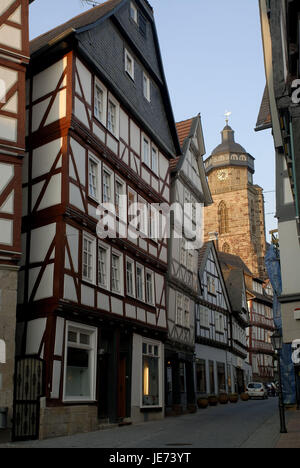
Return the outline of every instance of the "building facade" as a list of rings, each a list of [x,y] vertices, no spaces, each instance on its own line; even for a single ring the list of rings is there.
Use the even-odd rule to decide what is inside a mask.
[[[274,350],[271,341],[271,337],[275,330],[273,315],[273,307],[272,288],[270,283],[264,283],[256,278],[252,278],[252,288],[248,290],[251,295],[248,300],[248,304],[250,316],[250,326],[248,335],[249,361],[252,367],[253,373],[253,380],[267,383],[274,381]]]
[[[203,206],[212,203],[204,168],[203,159],[205,148],[200,114],[194,118],[177,124],[177,129],[182,150],[182,156],[170,161],[171,175],[171,204],[178,204],[182,209],[182,213],[175,213],[174,229],[169,243],[168,298],[168,338],[165,349],[166,375],[166,403],[167,413],[181,413],[195,408],[194,362],[195,342],[195,313],[198,290],[198,248],[193,248],[191,244],[192,233],[201,227],[197,219],[196,210],[196,204]],[[183,218],[189,218],[190,226],[186,223],[182,230]],[[179,231],[175,229],[177,221],[180,227]]]
[[[300,170],[300,153],[299,138],[300,132],[299,69],[298,65],[299,57],[299,3],[295,1],[285,2],[278,0],[271,3],[265,0],[260,0],[260,10],[267,85],[257,123],[256,131],[272,128],[275,148],[276,168],[276,216],[278,220],[279,239],[282,280],[282,291],[279,300],[281,304],[283,334],[284,342],[289,345],[300,337],[300,290],[299,286],[300,266],[299,223],[299,210],[300,194],[299,190]]]
[[[28,11],[30,1],[26,0],[7,0],[1,2],[0,9],[0,292],[1,296],[0,315],[0,407],[9,408],[8,421],[12,420],[13,390],[13,379],[15,364],[15,343],[18,267],[21,256],[21,227],[22,185],[21,181],[22,163],[25,152],[25,79],[26,67],[29,61]]]
[[[156,232],[151,204],[170,203],[169,160],[181,153],[164,74],[154,22],[153,11],[146,1],[111,0],[35,39],[31,44],[31,64],[28,77],[28,130],[29,152],[23,178],[23,251],[18,312],[20,353],[39,355],[45,362],[45,399],[41,414],[40,438],[91,430],[98,427],[98,421],[119,423],[138,422],[162,418],[164,413],[164,343],[167,337],[167,240]],[[117,220],[118,236],[113,235],[110,220]],[[100,226],[101,212],[106,221]],[[107,238],[107,224],[112,238]]]
[[[210,188],[214,201],[213,205],[205,209],[205,239],[210,240],[211,233],[218,233],[219,250],[239,256],[256,276],[266,278],[264,259],[266,251],[264,207],[263,189],[253,184],[254,164],[254,159],[242,146],[235,142],[234,132],[228,123],[222,131],[222,143],[214,149],[211,155],[205,162],[205,166]]]

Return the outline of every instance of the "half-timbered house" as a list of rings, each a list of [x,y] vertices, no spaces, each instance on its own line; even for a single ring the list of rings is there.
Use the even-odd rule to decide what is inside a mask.
[[[208,241],[202,248],[199,253],[199,300],[197,304],[196,317],[196,353],[195,374],[196,392],[198,397],[205,394],[217,395],[221,392],[230,392],[234,390],[234,370],[232,364],[231,342],[232,336],[231,324],[232,316],[232,309],[226,286],[218,258],[218,254],[214,242]]]
[[[249,358],[249,332],[250,320],[248,304],[248,299],[250,299],[249,292],[247,286],[246,279],[250,277],[251,273],[240,257],[222,252],[219,252],[219,259],[230,300],[232,309],[231,331],[232,341],[231,339],[232,362],[232,366],[234,370],[234,381],[235,391],[239,393],[243,392],[246,386],[252,379],[253,373]]]
[[[164,342],[167,336],[166,284],[167,264],[167,240],[156,233],[152,217],[139,215],[137,226],[138,236],[121,233],[111,240],[99,234],[99,205],[106,203],[113,205],[122,229],[132,226],[130,209],[136,202],[146,206],[170,202],[169,160],[181,153],[162,64],[152,9],[146,0],[111,0],[92,9],[32,41],[27,100],[28,124],[28,155],[23,177],[23,257],[20,284],[18,319],[23,353],[39,355],[45,362],[46,399],[41,412],[41,437],[95,429],[99,422],[126,423],[161,418],[164,414]]]
[[[18,263],[21,257],[21,207],[22,185],[21,181],[22,163],[25,152],[25,79],[26,67],[29,61],[28,11],[29,5],[33,0],[1,0],[0,5],[0,295],[1,299],[0,316],[0,407],[9,408],[8,422],[12,420],[13,385],[17,294]]]
[[[204,169],[203,158],[205,151],[204,140],[200,115],[188,120],[176,124],[183,155],[170,162],[171,172],[171,203],[182,207],[181,213],[175,213],[174,229],[169,244],[168,302],[168,340],[166,346],[166,406],[168,411],[176,414],[188,410],[193,410],[195,403],[194,366],[195,338],[195,311],[198,289],[198,259],[199,247],[190,245],[193,236],[191,231],[200,231],[203,226],[199,223],[201,216],[197,218],[196,206],[208,206],[212,201]],[[180,234],[175,228],[177,219],[182,222],[182,213],[185,219],[189,217],[190,223],[180,224]]]

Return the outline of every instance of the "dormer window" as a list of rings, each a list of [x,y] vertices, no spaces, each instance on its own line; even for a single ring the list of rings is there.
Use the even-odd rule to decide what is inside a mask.
[[[130,17],[137,25],[138,21],[138,12],[137,8],[132,1],[131,3],[130,1]]]
[[[125,70],[128,75],[134,80],[134,62],[133,58],[127,50],[125,48]]]

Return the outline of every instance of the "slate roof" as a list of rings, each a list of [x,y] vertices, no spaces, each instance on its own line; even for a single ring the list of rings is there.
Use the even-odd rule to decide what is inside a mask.
[[[121,4],[123,0],[109,0],[104,3],[89,10],[79,15],[74,17],[66,22],[43,34],[34,39],[30,43],[30,53],[32,54],[36,52],[40,49],[46,46],[57,37],[63,34],[67,31],[72,29],[77,30],[94,23],[105,16],[107,14],[112,12],[112,10]]]
[[[236,269],[241,269],[245,273],[250,276],[254,277],[253,273],[250,270],[245,264],[242,259],[238,256],[226,253],[219,251],[218,253],[219,259],[221,264],[227,267],[232,267]]]
[[[234,131],[230,126],[226,125],[221,133],[222,137],[222,143],[215,148],[212,153],[211,156],[219,154],[230,153],[246,153],[246,150],[239,144],[235,142]]]
[[[266,85],[264,92],[260,109],[256,125],[256,129],[254,130],[258,131],[271,128],[272,126],[271,115],[270,106],[269,95],[267,86]]]
[[[238,312],[242,311],[243,303],[241,291],[244,289],[244,274],[243,269],[225,270],[222,269],[223,275],[229,296],[233,311]]]

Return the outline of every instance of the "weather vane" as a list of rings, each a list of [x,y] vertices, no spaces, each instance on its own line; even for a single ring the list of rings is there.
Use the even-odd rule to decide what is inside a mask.
[[[232,112],[228,111],[226,111],[225,115],[226,119],[226,122],[227,126],[229,122],[229,118],[232,114]]]

